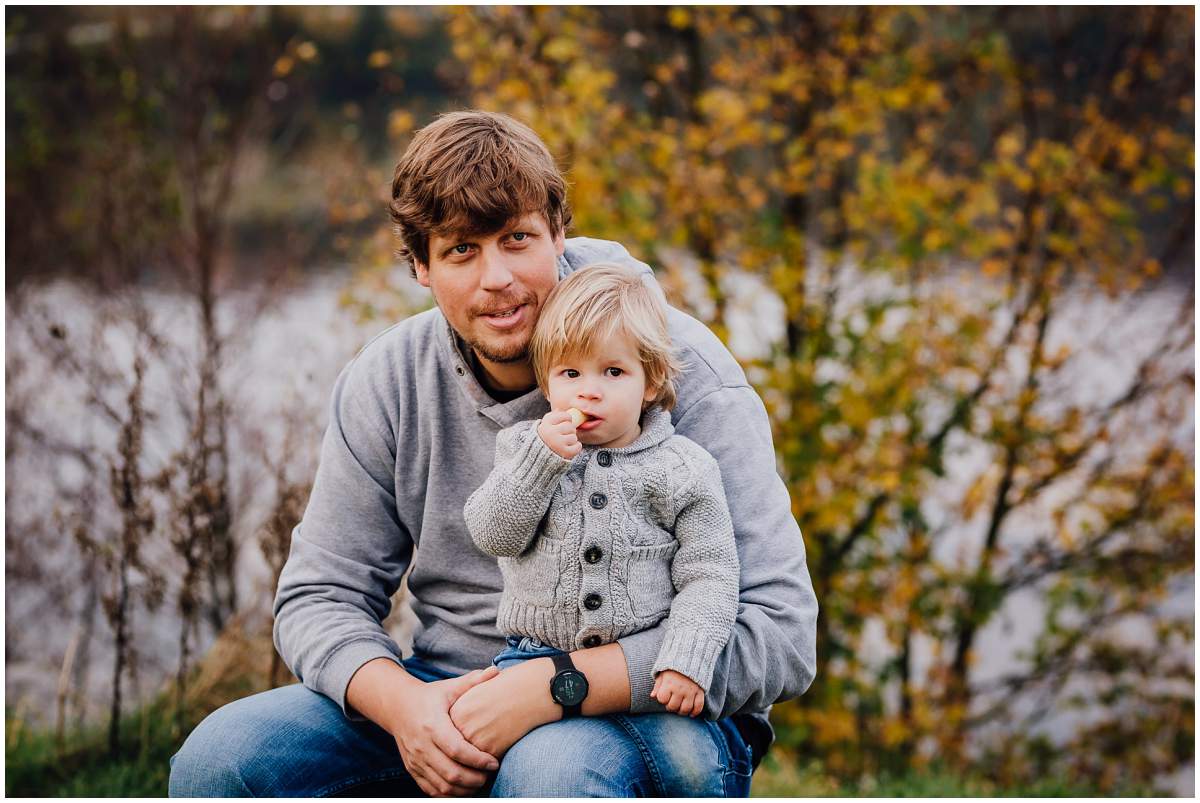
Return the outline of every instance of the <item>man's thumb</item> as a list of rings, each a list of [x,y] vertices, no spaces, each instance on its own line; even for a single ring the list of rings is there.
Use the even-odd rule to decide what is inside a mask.
[[[456,678],[446,681],[447,688],[450,693],[450,701],[451,705],[460,696],[471,688],[496,676],[499,672],[498,668],[493,665],[482,669],[478,669]]]

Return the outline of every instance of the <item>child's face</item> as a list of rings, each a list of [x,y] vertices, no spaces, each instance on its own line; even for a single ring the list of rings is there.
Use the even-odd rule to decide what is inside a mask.
[[[618,334],[597,344],[594,355],[565,355],[559,363],[551,366],[547,376],[548,399],[553,410],[562,411],[575,406],[589,417],[577,428],[577,435],[582,444],[618,448],[632,443],[640,433],[640,417],[644,404],[655,397],[656,389],[647,387],[645,374],[634,343],[628,337]]]

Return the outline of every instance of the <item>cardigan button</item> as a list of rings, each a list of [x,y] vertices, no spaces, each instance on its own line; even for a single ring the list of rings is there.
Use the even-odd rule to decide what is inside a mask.
[[[585,550],[584,557],[587,563],[594,564],[600,561],[603,556],[602,550],[597,546],[594,545]]]
[[[602,601],[600,595],[593,593],[586,596],[584,600],[584,606],[589,610],[596,610],[601,607]]]
[[[590,498],[590,503],[593,508],[598,510],[602,509],[606,506],[608,499],[606,495],[597,491],[596,493],[592,494]]]
[[[599,646],[601,642],[601,638],[597,635],[589,635],[583,639],[583,645],[587,648],[593,648]]]
[[[612,462],[612,457],[610,453],[606,451],[600,451],[597,456],[597,460],[600,466],[605,467],[611,466]]]

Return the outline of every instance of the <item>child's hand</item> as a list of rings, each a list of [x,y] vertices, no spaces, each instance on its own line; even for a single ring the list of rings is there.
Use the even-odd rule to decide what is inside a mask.
[[[576,427],[570,414],[565,411],[551,411],[542,419],[537,428],[538,434],[547,447],[564,459],[571,460],[582,451],[582,446],[576,434]]]
[[[691,679],[673,670],[664,670],[657,675],[651,694],[654,699],[666,706],[670,712],[695,717],[703,710],[705,696],[703,690]]]

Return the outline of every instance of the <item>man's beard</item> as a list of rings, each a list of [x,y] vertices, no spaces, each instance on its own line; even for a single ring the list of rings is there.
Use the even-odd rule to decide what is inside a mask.
[[[532,330],[524,342],[505,347],[495,347],[478,340],[469,339],[460,334],[466,344],[481,358],[497,364],[508,364],[529,360],[529,341],[532,336]],[[525,314],[530,314],[537,309],[536,296],[530,292],[526,292],[522,297],[508,297],[497,299],[487,308],[477,308],[470,311],[473,318],[478,318],[490,312],[501,311],[514,306],[522,305],[526,306]]]
[[[493,363],[502,364],[516,363],[527,360],[529,356],[528,340],[523,344],[512,346],[503,351],[496,350],[481,342],[463,338],[465,343],[481,358]]]

